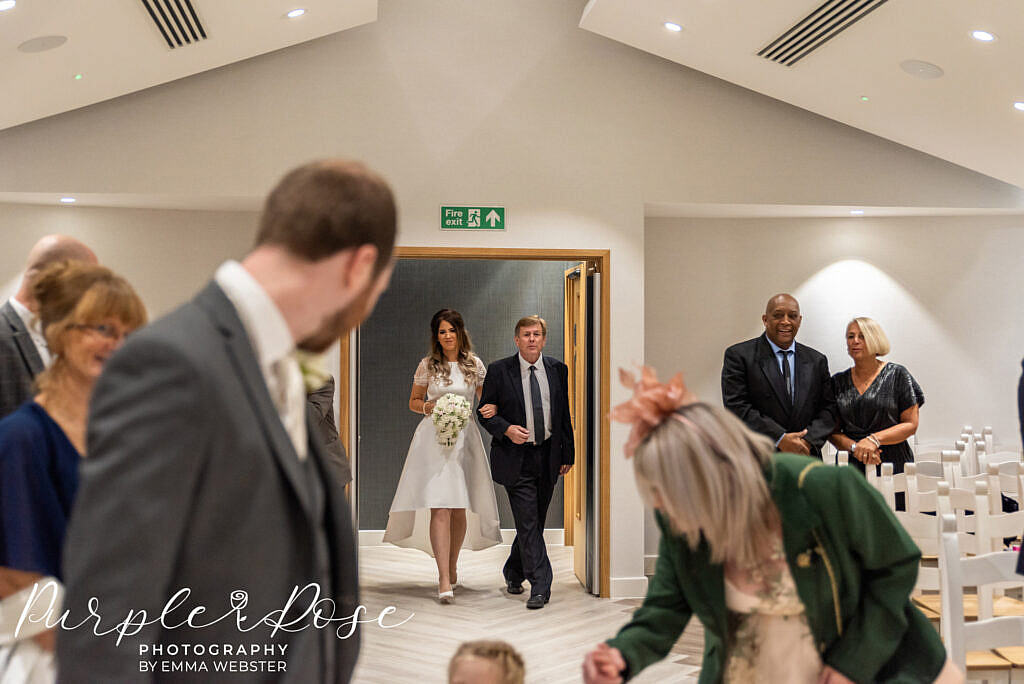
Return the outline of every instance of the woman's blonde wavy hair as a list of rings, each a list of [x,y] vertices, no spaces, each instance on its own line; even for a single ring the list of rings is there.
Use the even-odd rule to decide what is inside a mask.
[[[693,403],[678,409],[653,430],[636,448],[633,460],[638,488],[646,504],[659,510],[666,516],[675,532],[686,537],[691,549],[696,549],[702,537],[708,542],[712,562],[721,563],[727,560],[746,567],[755,564],[765,541],[777,524],[765,475],[774,447],[767,437],[753,432],[728,410],[702,403]]]

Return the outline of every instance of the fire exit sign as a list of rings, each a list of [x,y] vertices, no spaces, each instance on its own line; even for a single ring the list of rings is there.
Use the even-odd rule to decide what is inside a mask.
[[[445,230],[506,230],[505,207],[449,206],[441,205],[440,214],[440,229]]]

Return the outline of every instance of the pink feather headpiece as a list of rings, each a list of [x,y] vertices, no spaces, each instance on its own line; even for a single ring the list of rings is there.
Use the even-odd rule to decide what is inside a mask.
[[[679,408],[699,401],[697,397],[685,387],[681,371],[672,377],[667,383],[660,383],[653,368],[643,365],[639,381],[632,372],[619,368],[620,381],[626,388],[634,390],[631,399],[613,408],[610,415],[613,420],[632,424],[632,429],[625,446],[626,458],[632,457],[636,448],[654,428],[659,425]]]

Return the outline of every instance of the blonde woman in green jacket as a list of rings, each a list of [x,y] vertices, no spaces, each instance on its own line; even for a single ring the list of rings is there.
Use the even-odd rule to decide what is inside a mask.
[[[655,508],[662,534],[656,571],[643,604],[616,636],[587,655],[583,666],[586,684],[609,684],[625,681],[667,655],[693,614],[703,622],[706,637],[700,683],[753,681],[819,684],[886,682],[962,682],[962,676],[948,659],[935,628],[910,602],[921,554],[879,495],[857,470],[826,466],[818,459],[775,453],[770,440],[749,430],[730,411],[700,403],[685,388],[679,375],[666,385],[660,384],[648,368],[639,383],[624,375],[624,382],[634,389],[634,399],[616,408],[613,418],[634,423],[626,454],[633,453],[637,484],[646,503]]]

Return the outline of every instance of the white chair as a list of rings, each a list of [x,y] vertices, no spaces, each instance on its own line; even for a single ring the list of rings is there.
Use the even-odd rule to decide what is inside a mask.
[[[895,493],[898,491],[906,493],[906,482],[904,474],[894,476],[892,463],[883,463],[881,466],[881,474],[876,474],[876,468],[872,466],[868,466],[865,471],[867,479],[882,495],[890,509],[895,511]],[[901,485],[898,489],[896,480],[897,476],[900,480]]]
[[[984,618],[968,624],[964,619],[964,586],[980,587],[1012,581],[1015,577],[1016,554],[1012,552],[999,552],[986,554],[972,558],[962,558],[956,519],[951,513],[941,517],[941,537],[939,563],[942,591],[941,596],[943,617],[940,632],[951,658],[972,680],[983,678],[995,681],[1010,681],[1012,664],[1009,660],[995,654],[1001,662],[993,661],[991,653],[986,654],[990,664],[980,667],[971,667],[969,652],[1021,646],[1024,642],[1024,616]]]

